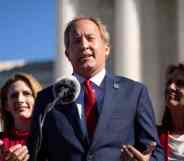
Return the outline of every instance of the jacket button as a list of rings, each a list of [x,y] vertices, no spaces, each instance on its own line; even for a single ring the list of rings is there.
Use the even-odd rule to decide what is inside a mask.
[[[93,154],[89,154],[87,158],[88,160],[92,160],[94,157],[94,155]]]

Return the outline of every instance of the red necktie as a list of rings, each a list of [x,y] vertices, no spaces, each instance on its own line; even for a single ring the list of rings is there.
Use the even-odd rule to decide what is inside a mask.
[[[95,91],[92,86],[92,82],[90,80],[86,80],[84,83],[85,87],[84,94],[85,92],[84,97],[84,111],[86,119],[86,123],[89,137],[92,137],[94,133],[96,126],[96,111],[95,113],[96,107],[96,96]]]

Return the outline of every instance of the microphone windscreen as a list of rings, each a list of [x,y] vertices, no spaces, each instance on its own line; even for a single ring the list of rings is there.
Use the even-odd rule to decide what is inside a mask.
[[[78,98],[80,91],[80,84],[78,80],[73,76],[72,75],[70,76],[66,76],[59,78],[61,79],[57,81],[53,86],[53,92],[55,100],[56,98],[60,100],[59,101],[63,104],[68,104],[74,102]]]

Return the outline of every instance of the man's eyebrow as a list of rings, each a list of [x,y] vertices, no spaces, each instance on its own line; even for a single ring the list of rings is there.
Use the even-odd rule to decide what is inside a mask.
[[[78,37],[81,35],[75,31],[74,31],[70,33],[73,34],[71,35]]]
[[[80,37],[81,35],[81,34],[75,31],[71,32],[71,33],[73,37]],[[84,35],[89,36],[95,36],[95,34],[94,33],[90,33],[86,32],[88,33],[84,33]]]

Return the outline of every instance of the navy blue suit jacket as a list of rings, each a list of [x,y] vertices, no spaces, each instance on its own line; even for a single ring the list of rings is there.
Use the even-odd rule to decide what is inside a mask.
[[[99,116],[95,134],[91,145],[88,144],[80,128],[78,112],[75,103],[65,105],[57,104],[54,109],[47,113],[43,127],[42,133],[40,133],[39,126],[39,120],[48,104],[52,102],[54,98],[52,91],[52,86],[48,87],[38,94],[36,101],[33,117],[32,130],[32,134],[28,141],[29,152],[31,156],[29,161],[33,161],[36,152],[38,156],[37,161],[43,161],[45,156],[50,161],[85,161],[89,160],[98,161],[120,161],[120,147],[124,144],[129,144],[133,145],[141,151],[145,150],[147,145],[152,141],[157,142],[156,148],[151,157],[151,161],[163,161],[164,159],[163,151],[160,145],[155,124],[154,115],[151,102],[146,88],[141,84],[123,77],[109,75],[107,74],[104,80],[104,100],[101,106],[101,111]],[[40,134],[42,134],[42,140],[40,140]],[[39,144],[40,148],[37,148]]]

